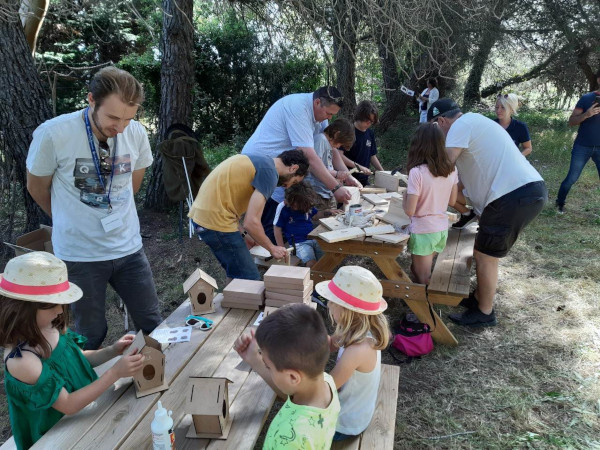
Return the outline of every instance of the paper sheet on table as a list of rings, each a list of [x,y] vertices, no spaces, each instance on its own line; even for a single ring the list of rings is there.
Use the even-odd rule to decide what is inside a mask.
[[[411,90],[410,90],[403,85],[402,85],[400,89],[402,92],[410,96],[414,96],[415,94],[415,92]]]
[[[186,342],[190,341],[192,328],[191,326],[184,326],[186,327],[167,328],[163,328],[157,329],[152,332],[150,336],[157,340],[160,344],[167,344],[181,342]]]
[[[263,312],[260,312],[256,320],[253,324],[253,326],[259,326],[262,321],[264,316]]]

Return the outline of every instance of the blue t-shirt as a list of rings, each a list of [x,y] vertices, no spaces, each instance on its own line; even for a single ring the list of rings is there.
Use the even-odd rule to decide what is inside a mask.
[[[281,228],[287,241],[290,243],[298,243],[308,240],[307,236],[313,229],[311,218],[318,212],[316,208],[313,207],[307,214],[296,210],[293,210],[287,205],[282,208],[278,219],[275,225]]]
[[[600,146],[600,113],[583,121],[579,126],[578,133],[574,143],[580,145],[589,147]],[[575,108],[580,108],[585,112],[594,104],[596,95],[600,95],[600,92],[590,92],[590,93],[583,95],[577,103]]]
[[[370,161],[372,156],[377,154],[377,148],[374,133],[370,128],[363,132],[355,128],[355,137],[356,139],[353,145],[345,154],[346,157],[362,166],[369,168],[371,164]],[[360,173],[352,174],[358,181],[364,185],[368,184],[368,176]]]
[[[506,130],[518,148],[521,143],[527,142],[531,140],[528,128],[525,123],[520,121],[513,118],[510,123]],[[499,123],[499,119],[494,119],[495,122]]]

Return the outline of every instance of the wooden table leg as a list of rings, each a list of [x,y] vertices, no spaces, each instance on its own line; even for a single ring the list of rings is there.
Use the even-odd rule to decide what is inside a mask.
[[[315,264],[310,270],[325,272],[332,272],[338,265],[342,263],[346,255],[338,253],[325,253]]]
[[[434,325],[431,315],[428,303],[421,301],[409,300],[405,299],[406,303],[422,323],[428,323],[432,330],[432,338],[438,343],[456,347],[459,343],[434,310],[433,312],[436,322]]]
[[[387,256],[370,256],[383,273],[388,280],[399,280],[411,283],[412,281],[396,261],[395,258],[391,258]]]

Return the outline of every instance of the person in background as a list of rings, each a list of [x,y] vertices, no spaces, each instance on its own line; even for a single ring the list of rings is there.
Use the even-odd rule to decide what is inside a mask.
[[[308,172],[308,160],[300,150],[288,150],[273,158],[260,155],[235,155],[220,163],[208,176],[201,186],[188,215],[194,221],[196,232],[209,247],[225,271],[228,281],[234,278],[260,280],[260,275],[249,250],[255,243],[264,247],[276,259],[285,259],[288,255],[285,248],[273,244],[266,235],[262,226],[261,217],[266,203],[277,186],[289,187],[301,181]]]
[[[144,251],[134,196],[140,189],[146,168],[154,161],[145,127],[134,119],[144,99],[143,87],[131,74],[113,66],[102,69],[95,74],[90,82],[87,98],[88,105],[85,109],[58,116],[43,123],[34,132],[27,159],[27,188],[33,199],[53,220],[52,242],[54,254],[67,264],[70,279],[82,289],[84,297],[73,306],[76,332],[87,337],[86,349],[96,349],[101,346],[108,329],[105,313],[107,284],[111,285],[123,301],[136,327],[148,334],[162,322],[157,294],[150,265]]]
[[[316,240],[308,238],[308,234],[313,230],[313,224],[312,219],[317,219],[328,216],[341,211],[333,210],[324,210],[318,211],[314,206],[317,195],[311,186],[305,182],[301,182],[286,189],[284,205],[278,212],[274,229],[277,245],[284,247],[284,241],[284,235],[288,243],[294,245],[297,257],[303,262],[306,267],[312,267],[323,254]]]
[[[430,107],[433,103],[439,99],[439,91],[437,88],[437,80],[434,78],[429,78],[427,81],[427,87],[421,94],[416,97],[419,102],[419,113],[420,111],[419,122],[422,123],[427,122],[427,113]]]
[[[532,147],[530,135],[527,125],[523,122],[513,118],[517,113],[519,102],[517,95],[510,93],[508,94],[502,94],[498,95],[495,107],[495,111],[497,118],[493,120],[500,124],[506,130],[517,147],[525,157],[532,153]]]
[[[329,171],[337,180],[343,183],[351,176],[348,171],[338,171],[333,168],[332,160],[334,153],[334,149],[342,148],[350,148],[353,144],[355,140],[355,134],[353,124],[348,120],[343,118],[339,118],[327,126],[323,132],[319,133],[314,136],[314,147],[315,151]],[[336,202],[333,193],[317,178],[313,174],[309,174],[306,178],[306,182],[313,187],[318,197],[314,205],[319,211],[332,209],[336,207]]]
[[[314,135],[323,131],[332,117],[338,113],[343,103],[343,97],[337,88],[333,86],[324,86],[311,93],[300,93],[288,95],[276,101],[269,109],[250,138],[244,146],[241,153],[248,156],[259,155],[275,157],[283,151],[295,149],[301,150],[309,161],[311,173],[322,182],[331,191],[338,202],[343,203],[350,200],[351,194],[340,181],[343,177],[337,179],[332,176],[314,150]],[[279,203],[283,201],[284,196],[283,189],[276,189],[271,199],[267,200],[261,220],[266,235],[274,242],[273,225],[275,213]],[[341,172],[346,170],[344,164],[337,154],[334,154],[332,160],[333,167]]]
[[[315,310],[304,304],[293,304],[280,308],[263,319],[257,329],[238,338],[234,344],[234,348],[244,361],[269,384],[276,393],[287,400],[269,425],[263,446],[263,450],[308,449],[329,449],[335,432],[340,406],[336,386],[332,377],[324,372],[329,356],[329,341],[326,328],[322,318]]]
[[[570,117],[568,122],[570,126],[579,126],[577,136],[574,143],[571,154],[571,160],[568,174],[561,184],[556,201],[556,205],[559,213],[563,214],[566,198],[573,184],[577,181],[589,159],[591,158],[595,164],[600,178],[600,89],[586,94],[579,99]],[[596,75],[598,84],[600,85],[600,70]]]
[[[365,100],[358,104],[354,114],[355,142],[348,151],[338,150],[347,168],[356,168],[358,172],[353,175],[363,186],[368,184],[368,176],[374,173],[370,170],[371,165],[377,170],[382,171],[383,167],[377,157],[377,148],[374,131],[370,127],[374,125],[378,122],[378,111],[374,102]]]
[[[458,182],[457,172],[454,166],[449,160],[445,148],[445,137],[437,124],[431,123],[420,124],[414,136],[409,149],[407,161],[408,181],[408,187],[404,194],[403,208],[405,212],[411,219],[408,247],[412,258],[411,270],[418,283],[429,284],[431,275],[433,256],[445,249],[448,233],[448,219],[446,213],[447,207],[455,202]]]
[[[474,327],[493,326],[497,323],[494,302],[497,286],[500,259],[506,256],[525,227],[539,215],[547,201],[547,189],[541,176],[529,162],[517,150],[510,136],[493,121],[478,113],[462,113],[461,109],[452,99],[444,98],[434,103],[428,113],[428,121],[435,121],[446,136],[445,146],[451,163],[455,163],[462,182],[467,190],[475,212],[480,218],[474,246],[474,258],[476,263],[477,289],[459,304],[467,308],[466,312],[449,315],[450,319],[461,325]]]

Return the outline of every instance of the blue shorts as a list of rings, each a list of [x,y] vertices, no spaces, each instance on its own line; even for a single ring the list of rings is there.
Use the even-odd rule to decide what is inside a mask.
[[[296,252],[296,256],[305,264],[311,260],[318,260],[324,255],[318,244],[315,240],[307,240],[295,244]]]

